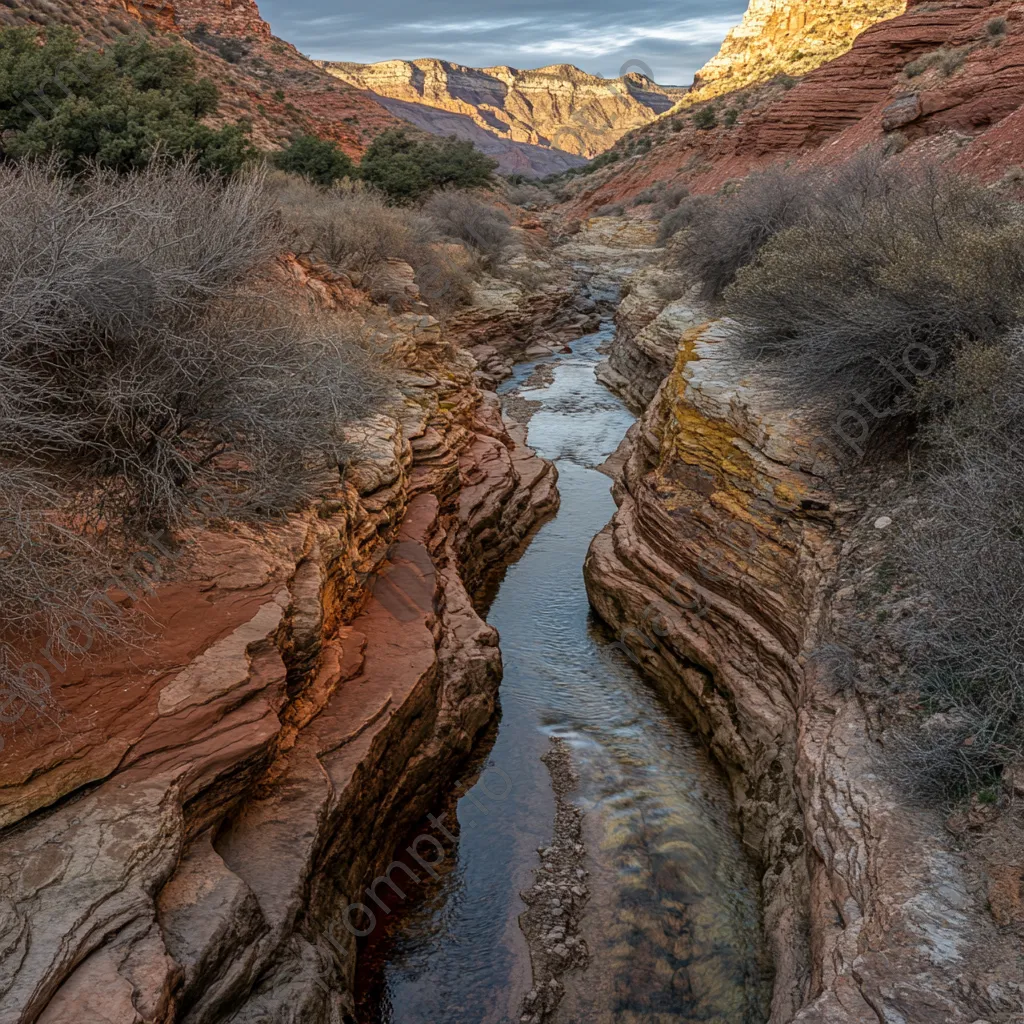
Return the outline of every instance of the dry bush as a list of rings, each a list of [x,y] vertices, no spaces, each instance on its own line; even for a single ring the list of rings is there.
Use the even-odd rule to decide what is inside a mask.
[[[901,633],[912,669],[911,683],[929,715],[899,732],[894,763],[902,780],[921,795],[934,799],[954,799],[991,782],[1002,765],[1024,754],[1024,590],[1024,481],[1019,469],[1024,449],[1024,339],[1019,333],[1001,343],[966,348],[928,393],[934,412],[928,432],[931,448],[931,472],[922,496],[922,524],[902,537],[902,568],[918,580],[928,600],[917,616],[905,621]]]
[[[555,199],[551,191],[540,185],[523,181],[521,182],[511,182],[506,186],[505,195],[509,202],[526,210],[542,210],[554,205]]]
[[[766,241],[755,263],[741,270],[726,296],[726,309],[740,326],[739,337],[751,355],[766,355],[777,370],[780,388],[793,400],[811,405],[826,414],[856,401],[868,404],[883,421],[894,425],[912,406],[919,382],[942,370],[963,343],[998,339],[1020,321],[1024,291],[1024,239],[1020,208],[993,190],[927,166],[900,169],[876,156],[858,159],[816,184],[797,178],[804,195],[798,224]],[[726,247],[741,250],[750,233],[743,230],[743,244]]]
[[[405,260],[416,241],[409,212],[388,205],[383,196],[369,189],[343,188],[324,189],[295,176],[275,177],[278,198],[291,242],[296,252],[309,255],[335,268],[368,275],[388,259]]]
[[[385,388],[382,377],[358,346],[268,304],[249,277],[282,247],[274,206],[259,175],[222,185],[181,166],[158,167],[126,177],[98,171],[73,181],[38,166],[0,167],[0,461],[9,466],[46,468],[80,494],[85,518],[129,532],[179,526],[193,515],[197,493],[213,488],[248,496],[236,502],[236,514],[273,514],[304,495],[324,457],[337,458],[340,422],[366,413]]]
[[[433,194],[423,206],[423,212],[433,223],[442,236],[464,243],[480,254],[489,265],[494,265],[512,245],[514,240],[510,219],[505,212],[491,203],[471,193],[452,189],[446,189]]]
[[[681,199],[676,209],[666,214],[659,223],[658,244],[664,245],[681,232],[705,221],[714,214],[714,200],[708,196],[698,195]]]
[[[422,296],[434,314],[442,320],[472,299],[473,259],[459,260],[441,244],[440,233],[434,219],[411,208],[391,206],[380,192],[357,184],[323,189],[293,175],[278,174],[271,177],[291,247],[300,254],[305,254],[338,269],[357,275],[359,285],[372,290],[388,259],[402,260],[413,267]]]
[[[677,209],[682,202],[690,196],[690,189],[684,185],[674,185],[663,189],[652,211],[656,218],[663,219],[673,211]]]
[[[763,247],[778,234],[797,223],[805,216],[810,205],[812,188],[808,175],[773,168],[749,176],[735,193],[718,197],[716,202],[693,204],[682,217],[691,216],[688,232],[681,237],[675,251],[677,264],[701,284],[703,299],[719,298],[742,268],[753,262]]]

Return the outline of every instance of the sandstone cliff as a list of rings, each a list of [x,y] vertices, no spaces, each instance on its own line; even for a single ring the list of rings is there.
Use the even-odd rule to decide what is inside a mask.
[[[635,72],[615,80],[600,79],[570,65],[555,65],[534,70],[520,70],[505,66],[475,69],[432,58],[412,61],[396,60],[370,65],[326,62],[323,67],[345,82],[403,106],[389,108],[405,117],[410,103],[419,107],[417,124],[438,132],[455,130],[455,121],[438,117],[433,110],[461,115],[485,134],[503,141],[555,149],[576,156],[592,157],[605,150],[630,130],[651,122],[683,95],[684,90],[659,86]]]
[[[840,644],[854,612],[854,580],[864,581],[863,565],[884,558],[885,533],[873,525],[892,482],[846,465],[842,501],[836,496],[834,455],[821,441],[807,411],[780,406],[754,368],[736,357],[726,324],[715,322],[690,296],[667,303],[659,296],[659,270],[651,267],[632,278],[629,306],[624,303],[608,378],[646,410],[619,453],[625,464],[614,485],[619,512],[591,547],[585,570],[591,603],[665,695],[688,713],[730,778],[745,840],[762,869],[765,932],[776,967],[771,1023],[865,1024],[882,1020],[917,1024],[1019,1021],[1024,1010],[1021,947],[1004,911],[989,911],[1005,873],[1005,860],[972,854],[946,830],[941,814],[914,808],[886,780],[877,698],[871,695],[879,666]]]
[[[752,0],[741,23],[729,32],[718,54],[698,72],[689,102],[705,99],[768,79],[777,74],[801,75],[839,56],[850,49],[858,35],[871,25],[903,13],[907,0],[763,0]]]
[[[232,523],[179,539],[154,538],[152,551],[140,552],[143,579],[152,582],[144,642],[131,651],[100,654],[62,666],[54,705],[10,735],[0,757],[0,943],[0,1019],[6,1022],[294,1021],[338,1024],[340,1008],[351,1012],[357,921],[350,904],[375,904],[365,891],[387,866],[398,843],[417,825],[432,837],[420,850],[426,865],[445,855],[425,816],[446,810],[456,774],[493,712],[502,666],[495,633],[475,611],[473,596],[492,569],[557,502],[554,470],[505,429],[496,398],[475,388],[473,358],[454,349],[436,320],[411,311],[388,319],[398,389],[390,409],[352,431],[360,455],[341,475],[326,479],[316,506],[260,531]],[[375,325],[381,317],[341,279],[296,258],[281,260],[279,287]]]
[[[941,5],[914,0],[905,13],[867,28],[846,53],[803,76],[793,88],[777,83],[749,88],[718,101],[719,113],[731,104],[738,113],[737,123],[699,131],[687,112],[673,114],[621,141],[616,148],[622,159],[577,184],[569,212],[586,215],[604,204],[622,202],[656,183],[686,184],[694,192],[711,192],[754,169],[785,160],[809,166],[843,161],[866,145],[886,145],[908,162],[920,156],[943,161],[990,181],[1024,161],[1024,134],[1021,130],[1024,102],[1024,19],[1018,5],[1010,0],[959,0]],[[957,58],[946,70],[931,66],[916,76],[906,69],[915,61],[941,51],[955,51]]]

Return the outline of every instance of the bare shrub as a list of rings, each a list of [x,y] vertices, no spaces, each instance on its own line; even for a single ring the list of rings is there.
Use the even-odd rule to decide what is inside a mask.
[[[688,230],[675,251],[679,266],[702,284],[702,297],[708,299],[719,298],[742,268],[753,262],[763,247],[778,234],[797,223],[806,215],[811,203],[811,187],[808,175],[773,168],[749,176],[733,195],[719,197],[715,203],[694,204],[687,213],[691,218]]]
[[[681,232],[692,227],[696,224],[705,222],[713,213],[714,200],[708,196],[698,195],[682,199],[675,210],[667,214],[662,219],[659,227],[658,244],[664,245]]]
[[[928,431],[931,450],[930,474],[923,495],[921,528],[906,533],[901,542],[902,568],[920,583],[927,600],[918,615],[904,622],[901,633],[913,671],[910,683],[930,716],[900,731],[894,761],[901,779],[928,798],[954,799],[990,782],[1002,765],[1024,753],[1024,587],[1024,479],[1019,471],[1024,447],[1024,341],[1018,333],[1001,344],[967,347],[928,392],[935,414]]]
[[[684,185],[672,185],[663,190],[653,208],[653,213],[656,218],[663,219],[670,213],[678,208],[681,202],[690,196],[690,189]]]
[[[492,265],[511,247],[514,237],[509,216],[498,207],[468,192],[446,189],[433,194],[423,206],[423,212],[436,226],[438,231],[445,237],[457,240],[471,247]]]
[[[321,188],[296,177],[289,176],[279,179],[277,194],[293,247],[301,254],[307,254],[335,268],[367,275],[388,259],[406,259],[416,240],[408,211],[389,206],[383,196],[369,189]]]
[[[305,494],[327,459],[338,460],[341,422],[370,410],[386,385],[367,354],[351,342],[270,304],[251,277],[282,245],[274,208],[259,175],[222,184],[205,179],[187,166],[156,167],[128,177],[98,171],[73,181],[36,166],[0,167],[0,462],[9,466],[40,467],[63,479],[79,496],[80,514],[112,534],[180,526],[192,517],[202,492],[245,493],[233,513],[260,516],[277,512]]]
[[[899,414],[910,411],[920,382],[941,371],[963,343],[998,339],[1021,320],[1024,291],[1024,242],[1020,209],[997,191],[930,167],[898,168],[876,156],[856,160],[808,190],[805,176],[799,176],[799,188],[814,198],[800,203],[799,223],[767,239],[755,263],[741,270],[726,296],[726,309],[740,325],[739,337],[752,356],[767,355],[778,371],[779,386],[791,398],[826,412],[853,401],[865,403],[886,422],[897,423]],[[750,232],[742,230],[742,251]]]

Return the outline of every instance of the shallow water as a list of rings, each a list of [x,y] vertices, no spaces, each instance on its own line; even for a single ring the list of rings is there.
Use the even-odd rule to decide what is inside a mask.
[[[501,693],[502,715],[492,746],[474,772],[475,783],[456,804],[460,836],[441,876],[375,934],[362,957],[360,1021],[368,1024],[501,1024],[519,1020],[519,1002],[530,986],[529,955],[516,920],[525,907],[518,893],[529,886],[538,863],[537,848],[550,842],[554,804],[548,772],[539,759],[555,735],[569,743],[581,781],[575,796],[584,811],[591,895],[582,926],[592,958],[586,971],[565,976],[566,996],[556,1019],[565,1023],[662,1024],[691,1021],[752,1024],[764,1020],[755,880],[735,834],[726,788],[684,723],[658,698],[589,610],[581,571],[587,548],[615,511],[608,478],[595,469],[618,445],[634,418],[595,378],[598,350],[612,335],[607,326],[554,359],[550,383],[533,388],[528,382],[536,364],[522,365],[501,390],[543,403],[530,422],[529,444],[558,464],[562,501],[559,515],[540,530],[520,560],[508,568],[487,618],[500,630],[505,672]]]

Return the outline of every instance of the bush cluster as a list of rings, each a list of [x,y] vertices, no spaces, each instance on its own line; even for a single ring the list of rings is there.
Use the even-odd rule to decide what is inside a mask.
[[[258,520],[281,514],[314,493],[327,470],[346,455],[344,424],[375,409],[387,392],[386,373],[355,339],[307,311],[285,308],[268,299],[258,275],[284,245],[276,204],[260,176],[213,179],[187,164],[159,164],[127,176],[100,169],[74,178],[48,164],[0,164],[0,690],[36,700],[13,675],[15,644],[29,631],[63,638],[90,595],[103,597],[109,587],[111,562],[151,535],[218,517]]]
[[[86,498],[85,518],[132,532],[179,526],[188,521],[198,494],[215,488],[246,495],[234,510],[241,516],[275,513],[303,497],[327,456],[338,461],[341,423],[369,410],[384,385],[368,357],[352,342],[263,298],[252,276],[284,247],[274,203],[259,175],[223,183],[206,180],[189,165],[156,165],[128,177],[100,171],[74,180],[33,164],[0,167],[0,421],[0,463],[53,472]]]
[[[725,308],[741,324],[741,336],[749,352],[768,357],[778,369],[783,388],[794,399],[828,413],[853,401],[867,402],[895,430],[914,401],[917,383],[942,372],[963,345],[995,341],[1020,323],[1024,305],[1024,231],[1020,208],[993,189],[928,166],[903,168],[874,156],[857,159],[833,174],[783,177],[801,193],[778,217],[780,195],[763,193],[758,204],[774,229],[725,294]],[[753,194],[745,184],[735,198],[740,208],[749,207]],[[719,255],[711,255],[716,283]],[[743,248],[750,235],[740,233]]]
[[[869,410],[877,438],[913,445],[928,469],[920,494],[921,522],[904,534],[899,555],[905,581],[915,580],[922,597],[916,611],[895,628],[906,657],[910,703],[920,709],[889,737],[897,777],[930,801],[957,798],[991,784],[1003,765],[1024,755],[1024,588],[1024,476],[1019,472],[1024,443],[1024,210],[1002,191],[926,164],[901,164],[867,153],[834,170],[811,173],[773,171],[749,177],[723,196],[690,198],[662,223],[676,257],[734,321],[737,344],[773,374],[782,395],[830,420],[842,409]]]
[[[193,158],[202,169],[228,174],[237,171],[254,153],[248,139],[248,124],[242,123],[213,130],[202,121],[218,109],[218,91],[210,80],[197,78],[194,54],[184,45],[159,46],[144,38],[122,38],[102,52],[80,45],[75,31],[65,28],[50,28],[41,46],[33,29],[0,30],[0,157],[17,158],[59,156],[73,172],[93,163],[122,172],[145,168],[159,153],[164,158]]]
[[[447,187],[474,188],[489,184],[498,163],[477,150],[471,142],[451,137],[445,138],[415,137],[403,129],[392,129],[376,137],[362,158],[360,172],[362,178],[397,202],[411,202],[435,190]]]
[[[472,260],[458,258],[441,244],[442,234],[437,223],[424,211],[390,205],[382,194],[358,182],[347,188],[321,189],[293,176],[279,179],[277,197],[288,234],[288,245],[301,254],[307,254],[339,270],[357,274],[360,284],[372,292],[386,279],[388,260],[400,260],[412,266],[422,295],[433,313],[442,320],[471,299]],[[484,211],[492,208],[481,202]]]
[[[913,791],[930,800],[951,801],[993,784],[1003,766],[1024,754],[1024,588],[1024,476],[1019,472],[1024,443],[1024,337],[1017,331],[1000,341],[965,347],[927,395],[934,413],[928,430],[929,474],[921,496],[922,521],[918,529],[904,533],[901,552],[904,571],[918,580],[927,596],[927,604],[899,630],[913,669],[911,681],[923,713],[901,730],[896,743],[894,762],[899,776]]]

